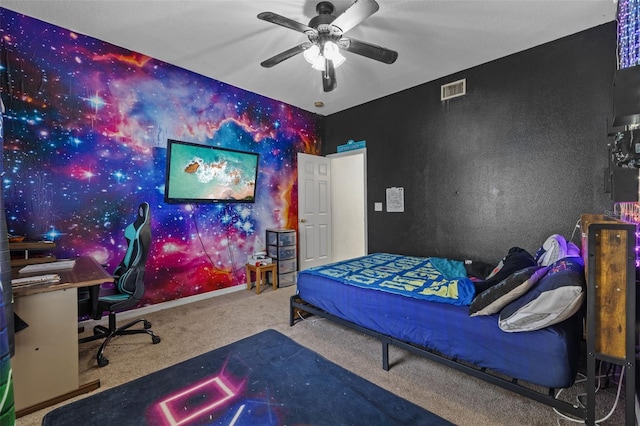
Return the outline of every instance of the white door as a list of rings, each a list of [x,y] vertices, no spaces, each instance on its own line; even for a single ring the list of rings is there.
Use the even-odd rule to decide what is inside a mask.
[[[334,262],[366,255],[368,251],[367,238],[366,182],[366,148],[341,153],[326,156],[331,160],[332,230],[332,262]]]
[[[331,202],[331,163],[329,159],[320,156],[298,153],[297,159],[298,163],[298,206],[299,258],[299,271],[331,262],[331,237],[332,233]]]

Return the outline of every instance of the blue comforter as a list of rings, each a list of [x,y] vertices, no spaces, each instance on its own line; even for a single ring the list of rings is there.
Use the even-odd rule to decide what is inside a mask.
[[[469,305],[475,294],[475,288],[472,282],[467,276],[463,262],[453,260],[433,257],[423,258],[383,253],[377,253],[370,255],[307,269],[301,272],[333,279],[350,285],[394,293],[409,297],[458,305]]]

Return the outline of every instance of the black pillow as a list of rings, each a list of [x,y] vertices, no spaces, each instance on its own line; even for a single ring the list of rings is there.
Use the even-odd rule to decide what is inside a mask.
[[[538,282],[547,272],[547,268],[536,265],[522,269],[514,273],[496,285],[491,287],[482,293],[475,297],[470,306],[470,316],[483,315],[490,315],[498,313],[504,307],[524,294]]]
[[[492,277],[484,281],[474,282],[476,289],[476,294],[480,294],[489,288],[501,282],[515,272],[531,266],[537,266],[537,263],[531,254],[519,247],[512,247],[502,261],[503,265],[501,269]]]
[[[469,260],[465,260],[465,268],[468,276],[477,278],[483,280],[494,270],[494,266],[484,262],[480,261]]]

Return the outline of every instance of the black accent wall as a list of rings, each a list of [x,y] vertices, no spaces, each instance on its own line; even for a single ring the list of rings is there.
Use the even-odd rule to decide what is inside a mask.
[[[612,115],[612,85],[616,61],[616,26],[613,22],[415,87],[325,118],[324,154],[336,153],[336,147],[350,140],[366,140],[367,149],[368,221],[369,252],[390,252],[403,254],[497,261],[513,246],[525,248],[533,254],[549,235],[558,233],[570,238],[581,213],[601,213],[612,208],[610,194],[605,192],[605,176],[608,168],[607,121]],[[374,202],[384,202],[387,187],[404,187],[405,213],[374,212]],[[440,86],[466,77],[467,95],[440,102]],[[579,229],[572,240],[579,244]]]

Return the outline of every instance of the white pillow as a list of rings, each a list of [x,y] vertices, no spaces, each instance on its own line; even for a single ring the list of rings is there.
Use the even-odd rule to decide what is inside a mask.
[[[584,269],[581,257],[566,257],[551,265],[546,275],[542,278],[524,295],[507,305],[500,311],[499,320],[499,326],[503,331],[510,332],[533,331],[561,322],[575,314],[581,307],[583,302],[586,284],[584,276]]]
[[[553,292],[548,292],[543,294],[539,297],[517,310],[510,316],[503,318],[502,313],[500,316],[499,325],[500,329],[506,332],[511,332],[534,331],[561,322],[570,317],[578,311],[582,304],[584,299],[584,292],[575,287],[569,287]]]
[[[566,239],[562,236],[558,234],[553,234],[545,241],[540,249],[536,252],[535,259],[540,266],[548,266],[560,259],[566,257],[568,252]]]

